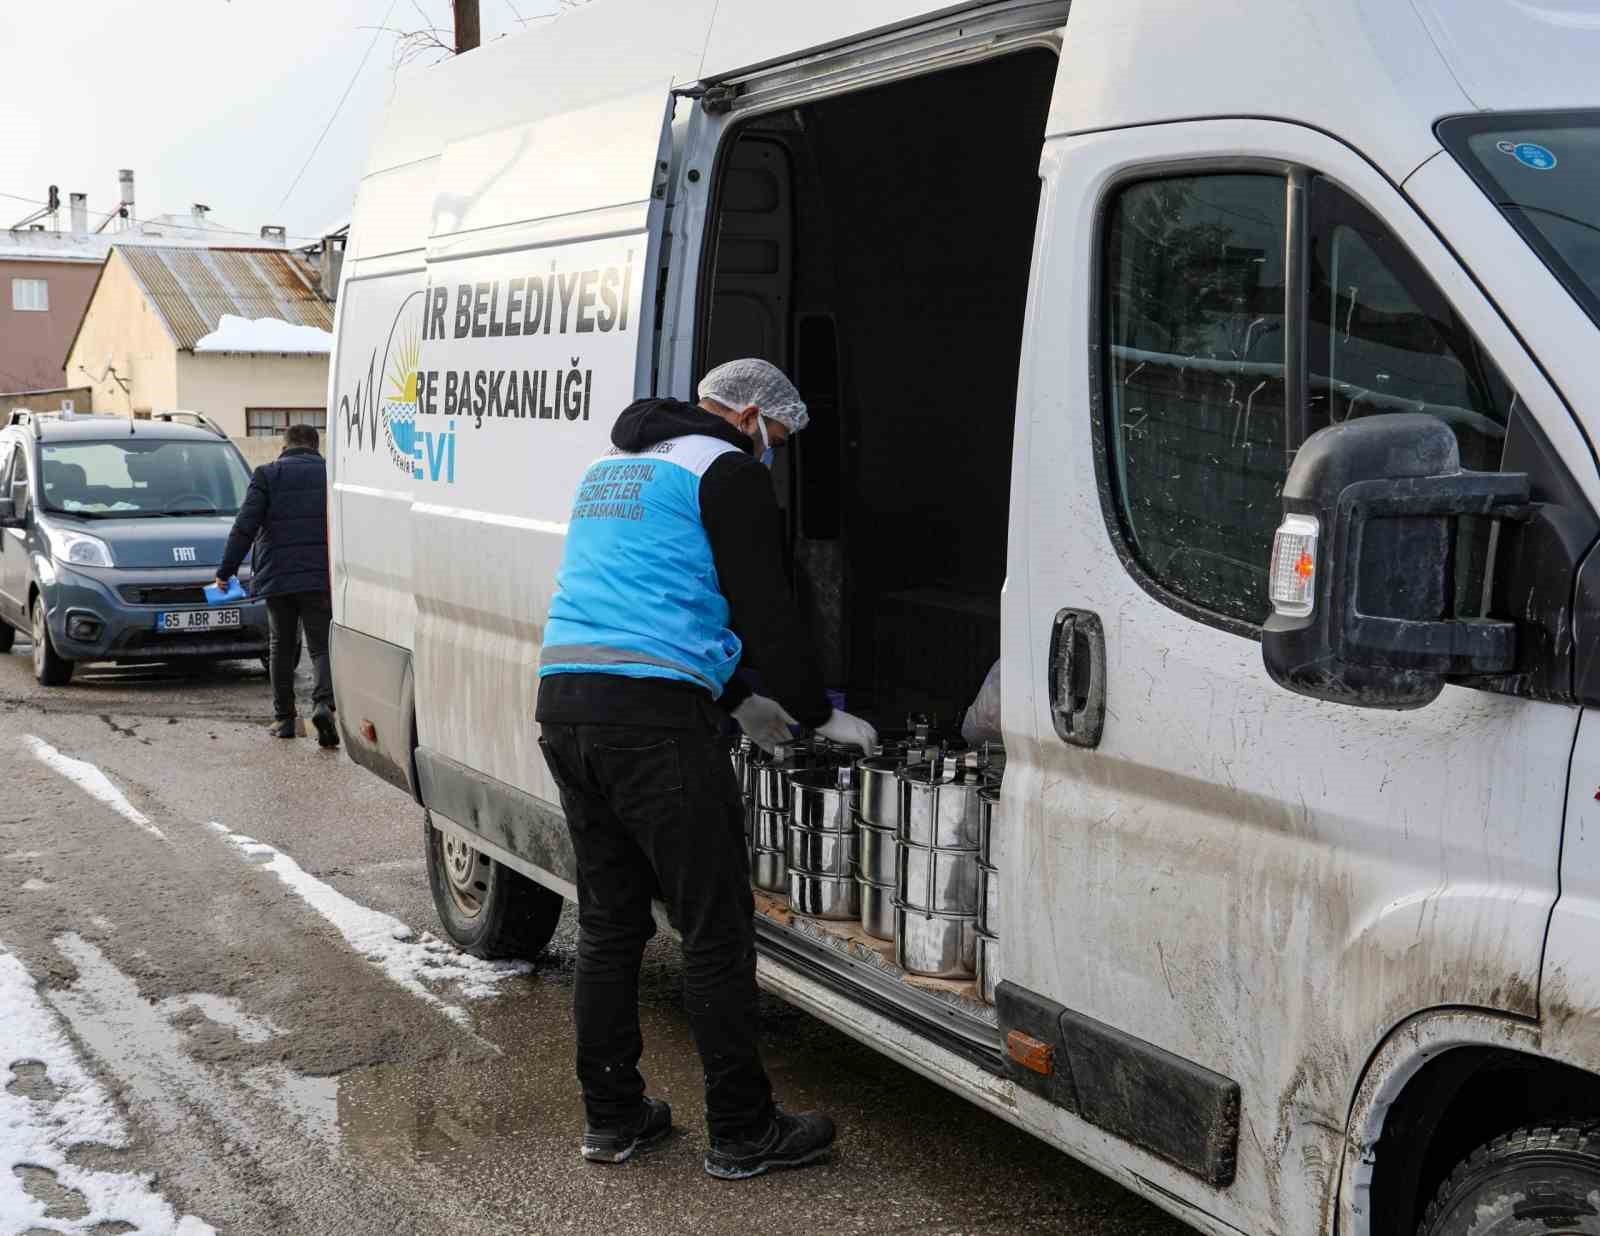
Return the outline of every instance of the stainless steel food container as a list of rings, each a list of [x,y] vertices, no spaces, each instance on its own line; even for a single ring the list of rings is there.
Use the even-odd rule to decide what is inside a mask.
[[[787,869],[786,856],[783,850],[770,850],[757,847],[751,850],[752,883],[755,887],[769,892],[782,893],[787,892]]]
[[[748,796],[743,799],[744,811],[744,828],[747,844],[751,842],[753,838],[757,811],[753,797]]]
[[[731,748],[731,760],[741,795],[748,798],[754,794],[754,770],[759,749],[746,737],[738,740]]]
[[[975,973],[977,941],[976,917],[932,914],[897,903],[895,907],[895,940],[897,964],[911,973],[930,977],[960,979],[972,977]]]
[[[790,777],[790,805],[791,821],[798,826],[812,830],[844,834],[853,834],[857,794],[853,770],[847,767],[826,767],[794,772]]]
[[[879,755],[863,758],[855,764],[858,787],[859,813],[865,822],[878,828],[895,828],[899,823],[900,797],[897,774],[904,762],[896,755]]]
[[[895,889],[892,884],[884,885],[862,879],[858,881],[860,887],[862,928],[869,935],[882,940],[893,940],[895,935]]]
[[[799,826],[791,820],[787,835],[787,859],[791,869],[797,868],[810,873],[835,877],[854,876],[858,849],[858,840],[855,834],[813,830]]]
[[[862,820],[858,822],[859,846],[859,874],[861,878],[876,884],[893,887],[897,880],[897,841],[894,829],[874,826]]]
[[[951,769],[947,760],[944,765],[924,763],[902,769],[898,774],[901,807],[898,827],[900,839],[915,845],[944,849],[978,850],[981,839],[981,815],[978,795],[984,783],[980,778],[966,776],[967,770],[958,767]]]
[[[787,811],[789,806],[789,779],[795,769],[790,763],[759,763],[754,765],[752,775],[756,802],[760,809],[770,811]]]
[[[980,931],[998,936],[1000,920],[999,916],[1000,882],[998,870],[990,866],[980,864],[978,868],[978,910]]]
[[[986,865],[995,866],[994,851],[995,829],[1002,825],[1000,788],[997,783],[983,785],[978,794],[979,806],[979,845],[980,861]]]
[[[859,883],[851,876],[840,878],[791,869],[787,876],[788,892],[792,910],[806,917],[833,920],[851,920],[859,918],[861,911],[861,895]]]
[[[994,1005],[997,985],[1002,977],[1000,943],[998,937],[980,931],[977,936],[976,953],[976,977],[981,998],[987,1004]]]
[[[785,852],[789,820],[788,813],[781,811],[755,810],[751,833],[752,843],[756,848],[780,852]]]
[[[900,900],[913,909],[960,915],[977,915],[980,907],[977,852],[973,850],[941,850],[912,845],[901,841],[898,846],[896,884]]]

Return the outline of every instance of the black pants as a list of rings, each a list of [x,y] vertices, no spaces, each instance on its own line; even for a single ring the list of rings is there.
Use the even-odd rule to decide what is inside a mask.
[[[328,637],[331,620],[331,594],[326,591],[307,591],[267,595],[270,638],[269,671],[272,687],[275,720],[289,720],[295,718],[294,677],[300,654],[300,628],[304,630],[316,676],[313,703],[333,705],[334,700],[328,656]]]
[[[578,1073],[591,1126],[613,1126],[635,1115],[646,1086],[637,1066],[643,1049],[638,1014],[638,978],[644,947],[654,933],[651,903],[659,891],[684,944],[686,1009],[704,1070],[708,1130],[714,1137],[740,1137],[763,1128],[772,1116],[771,1088],[758,1054],[754,914],[741,802],[726,749],[710,730],[657,729],[638,726],[546,724],[540,741],[558,785],[576,855],[580,929],[575,1001]]]

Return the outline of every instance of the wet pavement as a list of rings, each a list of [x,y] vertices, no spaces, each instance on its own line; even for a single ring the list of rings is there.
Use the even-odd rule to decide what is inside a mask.
[[[790,1106],[827,1109],[840,1124],[839,1150],[828,1165],[732,1185],[705,1177],[700,1070],[679,1003],[680,957],[672,940],[652,943],[640,983],[651,1091],[672,1102],[679,1132],[663,1151],[620,1168],[588,1167],[576,1156],[582,1114],[571,1066],[570,1026],[575,926],[570,909],[547,954],[530,967],[467,967],[438,944],[422,855],[421,811],[406,797],[310,740],[269,740],[266,675],[249,663],[199,673],[117,669],[85,671],[65,690],[36,687],[22,641],[0,661],[0,956],[41,1008],[31,1024],[67,1032],[56,1057],[33,1045],[0,1006],[0,1097],[41,1120],[65,1155],[58,1169],[40,1170],[12,1148],[0,1185],[0,1232],[363,1233],[685,1232],[710,1233],[917,1232],[1174,1234],[1189,1230],[1097,1174],[794,1009],[763,998],[763,1042],[778,1096]],[[88,1092],[65,1077],[77,1059],[127,1126],[121,1142],[82,1118]],[[127,1227],[137,1203],[170,1219]]]

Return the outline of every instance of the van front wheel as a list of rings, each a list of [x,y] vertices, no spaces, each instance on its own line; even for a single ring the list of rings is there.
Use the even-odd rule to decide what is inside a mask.
[[[435,908],[446,936],[461,950],[484,959],[515,958],[532,960],[543,951],[556,929],[564,901],[561,895],[538,884],[475,849],[457,834],[434,827],[430,814],[425,812],[424,829],[429,883]]]
[[[1526,1128],[1495,1138],[1462,1161],[1445,1181],[1420,1224],[1420,1236],[1598,1236],[1600,1228],[1600,1120],[1592,1119],[1572,1124]]]
[[[63,658],[58,655],[50,639],[42,597],[35,596],[31,609],[32,666],[36,680],[43,686],[66,686],[73,676],[74,662]]]

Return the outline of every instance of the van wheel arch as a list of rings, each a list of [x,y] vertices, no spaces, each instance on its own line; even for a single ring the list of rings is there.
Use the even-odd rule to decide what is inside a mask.
[[[560,895],[477,851],[457,835],[434,827],[431,812],[425,810],[423,832],[429,888],[444,934],[459,949],[481,959],[534,959],[544,951],[558,925],[566,900]]]

